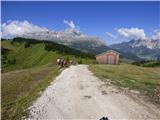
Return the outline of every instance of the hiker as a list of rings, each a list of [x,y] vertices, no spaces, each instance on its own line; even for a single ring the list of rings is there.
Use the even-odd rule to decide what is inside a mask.
[[[65,58],[65,61],[64,65],[68,66],[69,64],[69,58],[67,58],[66,60]]]
[[[68,62],[72,65],[73,64],[73,60],[71,60]]]
[[[62,59],[57,59],[56,63],[57,61],[57,65],[60,65],[60,60]]]
[[[60,66],[63,67],[64,65],[64,59],[62,59],[64,58],[60,59]]]
[[[67,64],[67,62],[64,58],[63,65],[64,66],[68,65]]]
[[[58,63],[56,64],[62,67],[67,66],[68,66],[74,62],[71,60],[70,61],[68,57],[67,59],[62,58],[58,58],[56,62]]]

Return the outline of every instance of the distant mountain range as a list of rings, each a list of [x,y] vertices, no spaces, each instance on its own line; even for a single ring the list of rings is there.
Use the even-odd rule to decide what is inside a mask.
[[[66,45],[70,47],[75,48],[81,50],[85,52],[89,52],[93,54],[98,54],[105,51],[110,49],[100,38],[96,37],[92,37],[85,34],[80,31],[79,29],[75,28],[70,28],[63,31],[58,31],[60,32],[48,30],[47,29],[39,32],[30,33],[26,33],[20,36],[16,36],[19,37],[32,39],[43,40],[47,40],[55,42]]]
[[[66,45],[70,47],[78,49],[82,51],[91,53],[96,55],[105,51],[112,49],[116,50],[121,53],[122,56],[128,59],[134,60],[151,59],[160,59],[160,40],[141,39],[137,40],[132,40],[128,42],[124,42],[107,46],[100,38],[96,37],[92,37],[87,35],[83,33],[77,28],[70,28],[63,31],[56,31],[45,29],[41,31],[37,32],[30,33],[26,33],[20,36],[16,36],[18,37],[34,39],[41,40],[47,40],[55,42]]]
[[[129,54],[131,53],[135,55],[140,58],[150,60],[160,60],[160,41],[159,39],[155,40],[147,39],[141,39],[137,40],[132,40],[128,42],[124,42],[116,44],[110,45],[110,47],[117,50],[121,52],[125,52],[127,55],[127,53]]]

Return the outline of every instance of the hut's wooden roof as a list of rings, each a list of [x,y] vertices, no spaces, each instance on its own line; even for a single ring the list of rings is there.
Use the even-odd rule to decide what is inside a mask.
[[[121,54],[120,53],[114,50],[109,50],[100,54],[96,55],[96,57],[107,53],[109,52],[113,52],[117,54]]]

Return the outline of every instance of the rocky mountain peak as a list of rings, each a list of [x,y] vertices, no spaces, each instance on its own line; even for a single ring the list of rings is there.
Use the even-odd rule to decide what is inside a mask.
[[[159,49],[160,47],[160,41],[158,38],[157,40],[155,39],[156,40],[150,39],[140,39],[136,40],[131,40],[128,44],[132,47],[134,48],[139,47],[145,47],[151,49]]]

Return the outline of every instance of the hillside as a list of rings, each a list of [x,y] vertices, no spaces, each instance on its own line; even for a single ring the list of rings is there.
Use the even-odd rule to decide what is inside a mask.
[[[94,56],[90,54],[82,52],[78,50],[63,45],[48,41],[40,41],[32,39],[16,38],[12,39],[14,40],[2,40],[2,47],[1,45],[2,53],[2,68],[3,72],[19,69],[29,68],[32,67],[39,66],[51,63],[54,64],[56,63],[56,59],[61,57],[66,58],[68,58],[74,60],[75,62],[79,62],[87,64],[95,62],[94,61]]]

